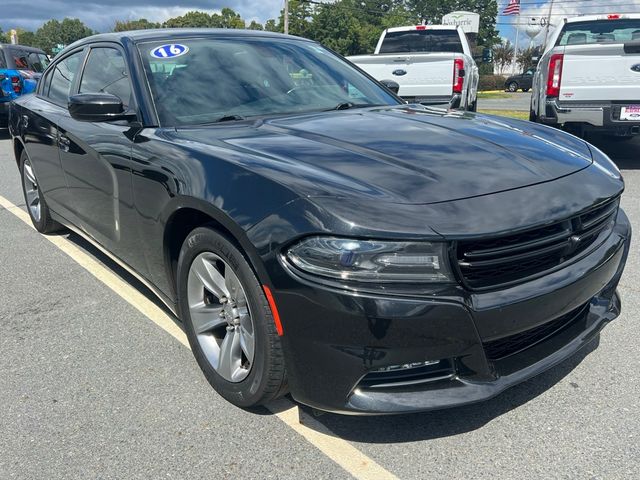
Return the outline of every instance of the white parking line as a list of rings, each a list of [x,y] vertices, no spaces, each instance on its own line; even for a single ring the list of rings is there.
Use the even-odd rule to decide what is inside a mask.
[[[286,424],[355,478],[365,480],[397,480],[397,477],[346,441],[339,438],[320,422],[300,410],[297,405],[286,399],[280,399],[268,407],[270,411]],[[172,336],[186,347],[190,348],[186,336],[173,317],[109,269],[64,237],[42,235],[50,242],[153,322]],[[25,210],[15,205],[0,195],[0,205],[33,229],[30,218]]]

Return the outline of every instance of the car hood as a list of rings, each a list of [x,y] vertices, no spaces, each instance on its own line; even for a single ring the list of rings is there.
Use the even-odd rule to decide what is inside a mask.
[[[289,187],[301,196],[361,197],[393,203],[426,204],[480,196],[546,182],[568,175],[589,166],[592,160],[590,150],[585,142],[557,130],[525,122],[491,116],[407,106],[397,106],[300,115],[220,128],[216,127],[187,130],[177,134],[190,143],[213,144],[233,150],[252,170],[260,172]]]

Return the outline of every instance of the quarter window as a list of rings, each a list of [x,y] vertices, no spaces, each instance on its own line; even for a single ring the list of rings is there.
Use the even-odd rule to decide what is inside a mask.
[[[51,75],[51,82],[48,93],[44,92],[54,103],[60,104],[65,106],[68,104],[68,100],[73,83],[74,78],[78,71],[83,54],[81,50],[56,63],[53,67]]]
[[[125,106],[129,106],[131,103],[132,91],[128,76],[126,72],[125,61],[120,51],[112,48],[93,48],[90,53],[83,71],[79,93],[106,93],[114,95],[120,98]]]

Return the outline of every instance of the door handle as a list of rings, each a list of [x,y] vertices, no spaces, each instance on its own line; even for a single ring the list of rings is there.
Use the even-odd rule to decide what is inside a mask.
[[[58,139],[58,145],[60,149],[66,152],[68,152],[69,151],[71,142],[70,141],[66,136],[62,135],[60,135]]]

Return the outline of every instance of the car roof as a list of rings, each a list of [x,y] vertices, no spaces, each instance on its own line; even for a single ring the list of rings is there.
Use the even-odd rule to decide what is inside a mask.
[[[590,21],[603,20],[631,19],[640,19],[640,14],[636,13],[612,13],[610,14],[586,15],[566,18],[566,23],[570,23]]]
[[[104,33],[86,37],[74,43],[68,47],[76,47],[84,44],[104,41],[107,42],[113,42],[126,43],[131,42],[136,43],[157,40],[166,40],[171,38],[200,37],[206,36],[225,37],[237,37],[284,38],[309,41],[310,40],[290,35],[285,35],[280,33],[241,29],[187,28],[164,28],[162,29],[156,29],[136,30],[120,32]]]
[[[17,44],[14,44],[0,43],[0,48],[4,49],[7,48],[18,48],[24,50],[31,51],[39,53],[44,53],[42,50],[36,47],[29,46]]]

